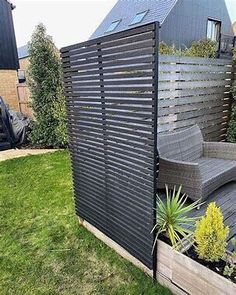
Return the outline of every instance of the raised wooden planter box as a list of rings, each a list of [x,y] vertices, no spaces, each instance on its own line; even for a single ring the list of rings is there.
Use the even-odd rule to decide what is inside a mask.
[[[172,282],[176,294],[208,295],[210,294],[219,295],[236,295],[236,285],[232,282],[221,276],[188,257],[172,249],[172,247],[161,241],[158,241],[157,253],[158,267],[158,275],[165,277],[171,284]],[[176,293],[176,287],[179,288]],[[171,287],[169,283],[169,287]]]

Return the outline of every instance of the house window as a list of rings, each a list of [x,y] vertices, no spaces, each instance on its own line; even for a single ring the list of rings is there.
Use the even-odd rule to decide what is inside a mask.
[[[24,70],[18,70],[18,77],[19,83],[24,83],[26,81],[25,72]]]
[[[138,23],[142,22],[142,21],[146,15],[148,11],[147,9],[146,11],[142,12],[136,14],[130,25],[138,24]]]
[[[221,22],[220,21],[212,20],[213,19],[208,19],[207,26],[207,38],[213,41],[219,41],[220,37]]]
[[[119,20],[112,22],[105,32],[105,33],[114,31],[117,27],[121,21],[122,20]]]

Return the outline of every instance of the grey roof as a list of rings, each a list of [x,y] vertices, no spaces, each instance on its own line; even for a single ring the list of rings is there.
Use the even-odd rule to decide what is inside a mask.
[[[91,38],[96,38],[104,35],[105,34],[109,34],[125,30],[136,26],[153,22],[158,20],[162,24],[167,16],[170,12],[178,0],[119,0],[116,4],[108,14],[103,21],[92,35]],[[148,12],[142,21],[138,24],[132,26],[130,25],[132,21],[136,14],[145,11],[148,10]],[[111,23],[118,20],[122,20],[121,21],[115,30],[109,33],[105,33],[105,32]]]
[[[17,49],[18,53],[18,58],[20,59],[25,58],[29,56],[28,47],[28,45],[23,45],[25,46],[22,46]]]
[[[16,9],[15,8],[15,6],[10,0],[6,0],[6,3],[7,1],[10,5],[12,10]]]

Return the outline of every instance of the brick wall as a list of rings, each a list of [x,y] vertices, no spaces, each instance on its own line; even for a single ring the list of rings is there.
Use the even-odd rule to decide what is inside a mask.
[[[9,104],[10,108],[14,110],[19,110],[19,104],[17,90],[17,86],[18,80],[17,71],[15,70],[1,70],[0,68],[0,96],[2,96],[6,103]]]
[[[27,75],[27,71],[29,64],[29,57],[27,57],[25,58],[19,59],[20,69],[21,70],[25,71],[26,81],[26,82],[22,83],[19,83],[17,87],[19,100],[20,110],[23,114],[29,117],[32,117],[33,115],[32,109],[30,106],[31,98],[31,94],[27,84]]]
[[[26,71],[28,67],[29,63],[29,57],[25,57],[27,58],[23,58],[19,59],[20,68],[21,70],[25,70]]]

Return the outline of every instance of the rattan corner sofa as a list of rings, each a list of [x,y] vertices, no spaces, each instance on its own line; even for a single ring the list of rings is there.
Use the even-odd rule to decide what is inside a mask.
[[[157,142],[159,157],[159,165],[158,188],[164,188],[166,183],[171,190],[176,186],[182,185],[182,191],[188,195],[194,201],[199,199],[204,200],[214,191],[221,186],[229,182],[236,180],[236,144],[220,142],[207,142],[203,141],[203,137],[200,128],[196,125],[181,131],[165,134],[158,134]]]

